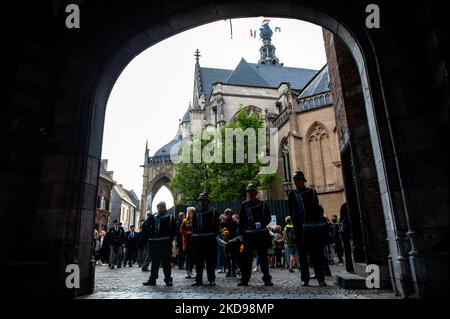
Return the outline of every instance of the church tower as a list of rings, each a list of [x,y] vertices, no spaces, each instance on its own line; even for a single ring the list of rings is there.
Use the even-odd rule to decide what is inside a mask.
[[[204,112],[205,100],[205,96],[203,88],[203,84],[201,80],[200,71],[200,66],[199,61],[200,53],[198,48],[195,53],[196,61],[195,67],[194,90],[193,100],[192,107],[190,107],[190,118],[191,122],[190,123],[191,133],[196,132],[201,132],[203,125]]]
[[[259,64],[263,64],[280,65],[279,61],[275,53],[276,49],[272,42],[272,38],[273,32],[270,27],[268,23],[265,23],[260,29],[260,38],[262,41],[262,45],[260,49],[260,58],[258,62]]]

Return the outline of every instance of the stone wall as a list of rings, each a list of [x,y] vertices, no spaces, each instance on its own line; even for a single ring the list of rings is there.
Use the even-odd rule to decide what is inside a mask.
[[[339,140],[339,145],[343,146],[348,145],[351,151],[356,178],[353,182],[357,190],[359,211],[352,215],[361,219],[362,241],[364,248],[365,262],[369,264],[377,264],[384,267],[382,271],[388,275],[388,252],[386,242],[387,236],[377,176],[368,125],[368,121],[365,109],[364,97],[362,93],[360,78],[358,70],[353,58],[343,42],[324,29],[324,39],[331,83],[331,90],[335,104],[336,129]],[[388,278],[383,279],[388,282]]]
[[[156,3],[140,0],[132,2],[82,1],[81,8],[83,17],[81,29],[65,29],[64,1],[42,2],[24,3],[20,1],[2,3],[3,17],[2,39],[8,44],[3,50],[7,62],[0,75],[6,84],[4,106],[0,110],[2,148],[0,172],[0,218],[9,225],[0,236],[0,246],[3,258],[0,271],[6,279],[4,286],[11,295],[71,297],[92,291],[94,278],[91,246],[105,109],[110,90],[125,66],[138,54],[150,46],[181,31],[212,21],[245,16],[280,16],[306,20],[319,24],[339,36],[354,57],[360,77],[387,233],[389,252],[393,260],[391,272],[395,290],[403,297],[432,297],[448,293],[448,151],[445,133],[449,131],[448,58],[448,37],[446,12],[436,4],[423,1],[397,8],[396,2],[384,0],[377,1],[382,13],[382,29],[367,29],[365,25],[367,2],[356,0],[346,5],[336,1],[270,0],[212,1],[188,0],[184,2],[166,0]],[[76,290],[65,288],[65,267],[72,262],[80,266],[81,288]],[[12,235],[18,228],[24,234],[18,240]],[[23,219],[16,218],[10,211],[18,212]]]

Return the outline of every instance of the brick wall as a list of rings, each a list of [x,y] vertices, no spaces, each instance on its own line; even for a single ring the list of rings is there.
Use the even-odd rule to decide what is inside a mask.
[[[360,213],[363,244],[367,263],[387,264],[388,249],[385,242],[386,236],[383,212],[371,141],[370,138],[364,98],[362,92],[359,72],[352,56],[341,40],[324,29],[323,33],[330,77],[330,88],[335,104],[336,129],[340,146],[349,145],[351,150],[356,178],[355,185],[358,190],[358,197]]]

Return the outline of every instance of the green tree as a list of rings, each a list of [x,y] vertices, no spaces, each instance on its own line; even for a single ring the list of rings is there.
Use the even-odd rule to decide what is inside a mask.
[[[260,169],[263,164],[256,157],[256,163],[249,162],[249,157],[244,157],[244,163],[225,163],[225,144],[224,142],[226,129],[250,129],[255,130],[256,134],[260,128],[264,128],[264,121],[259,113],[249,113],[246,109],[241,106],[234,121],[221,128],[220,135],[212,136],[210,140],[201,142],[202,150],[213,141],[219,142],[216,149],[211,152],[217,152],[222,155],[220,163],[214,162],[207,164],[203,162],[198,164],[180,163],[176,165],[176,175],[172,180],[171,184],[183,197],[180,203],[187,203],[196,199],[199,193],[205,191],[209,193],[211,199],[219,201],[230,200],[241,200],[245,198],[245,189],[248,184],[252,183],[265,189],[269,189],[272,183],[277,177],[277,173],[262,175],[259,174]],[[234,160],[236,157],[237,147],[243,147],[234,140],[232,147]],[[249,142],[246,137],[243,144],[244,154],[249,154]]]

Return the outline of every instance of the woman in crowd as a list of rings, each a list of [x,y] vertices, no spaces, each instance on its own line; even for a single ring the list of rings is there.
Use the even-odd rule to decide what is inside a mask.
[[[277,269],[282,267],[282,254],[284,246],[284,240],[282,231],[282,227],[280,225],[276,225],[274,228],[274,245],[275,261]]]
[[[192,278],[192,271],[194,264],[194,260],[192,242],[192,222],[193,216],[195,212],[195,207],[188,207],[187,210],[186,217],[183,221],[180,228],[180,233],[182,241],[182,249],[185,254],[186,266],[186,273],[185,278]]]

